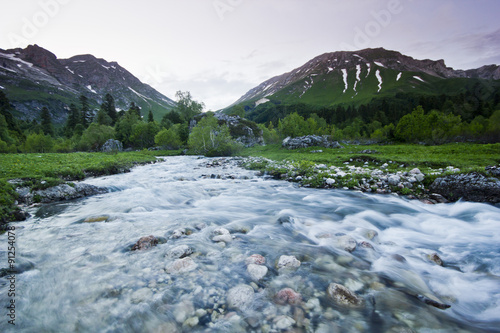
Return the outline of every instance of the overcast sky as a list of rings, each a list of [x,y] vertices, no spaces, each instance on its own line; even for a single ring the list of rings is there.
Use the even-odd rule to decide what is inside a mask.
[[[116,61],[136,76],[173,100],[177,90],[190,91],[194,98],[205,103],[207,110],[216,110],[231,104],[250,89],[273,76],[288,72],[320,54],[327,52],[378,47],[395,50],[418,59],[444,59],[447,65],[456,69],[471,69],[487,64],[500,64],[500,1],[494,0],[139,0],[0,0],[0,48],[6,49],[36,44],[56,54],[59,59],[81,54],[90,54],[108,61]]]

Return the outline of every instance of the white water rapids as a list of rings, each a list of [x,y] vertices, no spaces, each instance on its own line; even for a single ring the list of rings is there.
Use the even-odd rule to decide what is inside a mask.
[[[254,172],[241,169],[232,162],[222,166],[206,167],[213,159],[193,157],[167,157],[164,162],[135,168],[130,173],[86,180],[91,184],[110,188],[109,193],[75,201],[46,205],[29,211],[33,216],[26,221],[12,224],[16,227],[16,261],[33,264],[32,268],[16,275],[16,326],[9,325],[5,314],[0,319],[0,332],[277,332],[288,329],[297,332],[411,332],[500,332],[500,209],[491,205],[465,202],[431,205],[387,195],[366,194],[349,191],[299,188],[296,184],[257,177]],[[165,256],[167,251],[184,243],[195,251],[190,255],[197,269],[182,273],[167,273],[164,268],[174,260]],[[330,282],[346,286],[365,300],[363,308],[345,308],[332,301],[325,292]],[[253,301],[245,309],[231,309],[226,302],[227,290],[241,284],[252,285],[255,290]],[[262,280],[253,284],[244,261],[251,254],[264,255],[269,270]],[[283,305],[276,302],[274,296],[279,290],[289,287],[301,294],[302,304]],[[285,272],[276,270],[276,262],[281,255],[292,255],[302,262],[298,269]],[[130,251],[131,246],[142,237],[151,235],[163,240],[155,247],[142,251]],[[211,241],[216,227],[225,227],[235,239],[225,245]],[[7,234],[0,235],[0,269],[7,266]],[[356,240],[357,248],[349,253],[337,241],[344,234]],[[0,281],[0,300],[3,307],[7,305],[8,280],[4,276]],[[87,217],[109,215],[107,222],[83,223]],[[444,310],[425,303],[421,297],[452,306]],[[173,230],[191,230],[180,238],[171,238]],[[435,252],[445,264],[440,266],[428,259]]]

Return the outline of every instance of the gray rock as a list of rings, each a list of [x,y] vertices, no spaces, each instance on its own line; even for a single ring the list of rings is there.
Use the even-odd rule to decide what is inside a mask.
[[[153,293],[149,288],[141,288],[133,293],[131,296],[131,303],[136,304],[150,300],[152,299]]]
[[[123,146],[121,142],[117,140],[112,139],[108,139],[104,144],[101,149],[102,152],[110,153],[111,152],[119,152],[123,151]]]
[[[170,274],[181,273],[189,272],[194,270],[197,268],[197,264],[189,257],[185,257],[185,258],[175,260],[175,261],[166,266],[165,271]]]
[[[338,247],[339,247],[345,250],[345,251],[352,252],[356,249],[357,243],[355,239],[347,235],[345,235],[337,237],[337,241]]]
[[[442,259],[441,259],[437,253],[433,253],[428,255],[429,260],[440,266],[444,266]]]
[[[288,137],[282,141],[282,146],[288,149],[293,149],[313,147],[340,148],[345,148],[336,141],[331,141],[331,137],[327,136],[309,135],[307,136],[298,137],[294,138]]]
[[[250,276],[253,281],[258,281],[265,277],[268,272],[268,268],[265,266],[254,264],[249,264],[247,268],[247,270]]]
[[[285,330],[291,328],[296,322],[294,319],[288,316],[286,316],[282,315],[284,316],[279,316],[274,319],[275,327],[276,329],[281,330]]]
[[[279,269],[288,268],[296,268],[300,267],[301,263],[295,256],[291,256],[283,255],[279,258],[277,265],[278,270]]]
[[[253,254],[245,259],[245,263],[248,265],[252,264],[261,265],[265,264],[266,263],[266,259],[261,255],[257,254]]]
[[[402,178],[396,175],[392,175],[388,177],[388,181],[390,185],[396,186],[400,183],[401,179]]]
[[[107,189],[84,183],[75,183],[73,187],[67,184],[61,184],[47,189],[30,192],[29,188],[19,188],[15,190],[19,195],[18,199],[20,203],[32,204],[36,197],[41,203],[47,203],[60,201],[71,200],[99,194],[108,193]]]
[[[249,307],[252,303],[254,299],[254,289],[248,285],[241,284],[237,286],[230,289],[227,294],[227,303],[229,308],[231,308],[243,310]]]
[[[349,307],[356,308],[364,306],[364,300],[353,292],[344,286],[336,283],[331,283],[327,289],[327,293],[329,297],[339,305]]]
[[[190,255],[194,252],[193,251],[188,245],[179,245],[168,250],[165,256],[168,258],[176,258],[181,259]]]
[[[467,174],[456,174],[438,178],[430,185],[429,189],[433,192],[437,193],[443,196],[448,200],[453,202],[462,199],[467,201],[480,202],[486,202],[495,204],[500,202],[500,181],[495,178],[488,178],[478,173],[471,173]]]
[[[131,251],[135,251],[140,250],[138,251],[150,249],[158,244],[158,240],[153,236],[151,235],[149,236],[141,237],[134,245],[131,250]]]

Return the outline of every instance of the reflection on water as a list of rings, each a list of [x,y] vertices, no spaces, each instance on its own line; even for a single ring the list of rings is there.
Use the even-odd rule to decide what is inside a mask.
[[[390,196],[382,196],[335,190],[303,189],[289,183],[263,179],[230,163],[207,167],[211,159],[191,157],[169,157],[162,163],[139,167],[130,173],[88,180],[92,184],[109,187],[110,193],[68,203],[43,206],[27,221],[17,224],[17,256],[26,266],[25,271],[17,275],[16,328],[9,327],[5,318],[0,321],[0,331],[7,332],[179,332],[185,331],[269,332],[294,329],[298,332],[416,332],[498,331],[500,325],[500,209],[485,204],[461,203],[431,206]],[[341,284],[363,299],[363,306],[358,308],[340,305],[326,294],[330,283]],[[160,243],[146,251],[129,251],[142,236],[154,235]],[[241,306],[235,306],[230,294],[242,285],[251,286],[251,293]],[[276,266],[282,255],[294,256],[301,266],[280,270]],[[282,301],[275,295],[287,287],[300,294],[300,301]],[[253,254],[263,255],[266,263],[249,266],[244,260]],[[221,235],[218,226],[227,229],[231,236],[224,242],[213,242],[214,235]],[[0,285],[2,300],[8,292],[5,277]],[[82,222],[88,217],[103,217],[101,222]],[[434,253],[443,261],[443,267],[431,260]],[[193,251],[181,254],[179,245],[185,245]],[[2,251],[1,268],[7,264],[6,253]],[[445,310],[434,307],[432,303],[452,306]],[[6,235],[1,235],[0,241],[6,245]]]

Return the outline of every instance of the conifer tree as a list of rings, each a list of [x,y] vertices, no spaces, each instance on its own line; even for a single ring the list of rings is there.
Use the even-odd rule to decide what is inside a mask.
[[[151,110],[149,110],[148,117],[148,122],[154,122],[154,118],[153,114]]]
[[[101,110],[102,108],[107,114],[112,121],[112,124],[114,124],[118,118],[118,114],[116,110],[114,98],[108,93],[105,96],[104,101],[101,106]]]
[[[47,107],[43,107],[41,113],[41,121],[42,129],[43,133],[50,136],[54,136],[54,129],[50,113]]]
[[[80,122],[83,126],[85,128],[87,128],[92,121],[92,117],[90,111],[89,102],[87,97],[83,95],[80,96],[81,109],[81,113]]]

